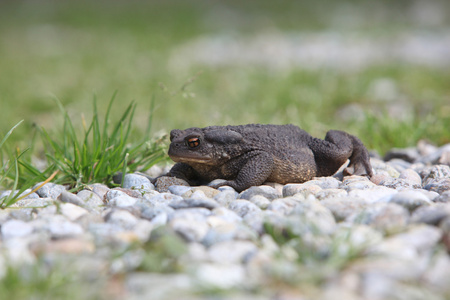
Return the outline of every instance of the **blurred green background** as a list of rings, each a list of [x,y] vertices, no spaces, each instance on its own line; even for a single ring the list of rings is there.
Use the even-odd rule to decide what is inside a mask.
[[[154,99],[152,139],[173,129],[199,126],[254,123],[295,123],[319,138],[330,128],[346,130],[361,137],[368,147],[381,153],[393,147],[413,146],[421,138],[440,145],[450,141],[450,1],[366,1],[362,0],[336,1],[252,1],[172,0],[150,1],[30,1],[0,1],[0,131],[2,135],[21,119],[26,120],[14,133],[10,141],[23,147],[30,142],[34,123],[57,133],[63,119],[54,100],[60,99],[76,123],[92,117],[92,102],[95,94],[104,111],[114,91],[119,93],[112,113],[118,117],[132,99],[138,104],[133,135],[138,138],[144,134],[151,107],[150,102]]]

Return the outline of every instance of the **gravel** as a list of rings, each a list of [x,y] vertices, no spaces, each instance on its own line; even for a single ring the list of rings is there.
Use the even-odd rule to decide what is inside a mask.
[[[235,291],[240,299],[256,299],[263,295],[283,295],[289,299],[311,299],[295,290],[272,283],[279,281],[303,287],[317,298],[380,299],[403,299],[408,291],[426,291],[436,299],[444,299],[450,292],[446,279],[450,277],[450,203],[450,166],[440,163],[449,146],[437,147],[426,146],[421,142],[416,148],[392,149],[384,159],[372,158],[374,173],[372,180],[357,176],[343,177],[340,173],[332,177],[316,178],[303,184],[265,185],[250,188],[240,193],[230,188],[190,187],[173,178],[161,177],[154,187],[144,175],[126,174],[124,188],[112,188],[99,184],[93,184],[74,194],[61,185],[47,183],[31,196],[0,212],[0,261],[18,264],[37,262],[42,257],[74,261],[89,265],[89,272],[121,273],[123,287],[132,298],[138,299],[142,292],[162,296],[158,299],[173,299],[181,294],[192,300],[199,289]],[[170,274],[157,269],[145,269],[147,255],[159,253],[160,265],[170,269]],[[8,264],[0,263],[0,274],[4,274]],[[0,191],[5,196],[12,191]],[[260,291],[254,295],[248,291]]]

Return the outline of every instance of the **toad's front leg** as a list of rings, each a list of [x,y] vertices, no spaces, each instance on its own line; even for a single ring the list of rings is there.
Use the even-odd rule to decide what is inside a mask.
[[[239,159],[240,163],[235,164],[231,164],[233,168],[239,166],[237,165],[242,165],[238,171],[236,178],[214,185],[212,186],[215,188],[222,186],[229,186],[233,188],[238,192],[240,192],[252,186],[255,186],[263,184],[271,174],[273,170],[274,166],[274,162],[272,156],[266,152],[260,151],[254,151],[247,154]]]

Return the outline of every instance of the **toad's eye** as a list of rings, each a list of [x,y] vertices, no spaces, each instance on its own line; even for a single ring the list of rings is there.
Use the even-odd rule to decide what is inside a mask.
[[[187,139],[187,145],[191,148],[195,148],[199,146],[200,144],[200,139],[195,137]]]

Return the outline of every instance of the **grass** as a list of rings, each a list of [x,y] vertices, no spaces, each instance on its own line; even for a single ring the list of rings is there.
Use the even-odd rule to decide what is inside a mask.
[[[358,33],[369,38],[389,35],[403,30],[434,31],[444,28],[449,21],[444,18],[441,25],[419,23],[410,11],[383,1],[374,4],[364,1],[353,1],[351,6],[355,19],[353,24],[335,23],[349,7],[341,3],[285,1],[277,6],[265,1],[240,3],[236,1],[220,4],[202,0],[190,2],[172,0],[168,1],[136,2],[64,2],[49,1],[42,5],[26,2],[7,2],[0,12],[0,63],[6,76],[0,83],[0,98],[3,110],[9,113],[0,119],[0,128],[11,128],[19,115],[25,120],[11,140],[25,149],[33,123],[48,128],[58,126],[51,116],[59,113],[51,95],[57,95],[70,115],[79,120],[82,113],[91,118],[92,94],[97,94],[100,107],[107,107],[109,95],[115,90],[135,101],[139,108],[146,107],[154,96],[157,103],[153,120],[153,133],[166,133],[171,129],[198,126],[253,123],[294,123],[322,138],[329,128],[346,130],[361,137],[369,148],[384,152],[393,146],[402,147],[415,145],[419,139],[426,138],[439,145],[450,141],[450,134],[444,129],[448,126],[450,73],[447,68],[438,69],[412,64],[379,64],[362,70],[347,72],[325,69],[310,70],[298,68],[279,72],[260,66],[219,66],[200,64],[185,67],[184,63],[190,63],[190,56],[178,63],[172,61],[174,53],[193,39],[226,35],[249,37],[267,32],[295,33],[300,32],[313,33],[322,31]],[[390,101],[381,101],[370,93],[372,85],[381,79],[390,79],[398,89],[398,97]],[[413,122],[398,122],[399,118],[394,114],[382,115],[399,101],[405,101],[412,113]],[[373,118],[356,122],[341,117],[340,111],[350,104],[357,104],[361,110],[361,115],[372,114]],[[147,110],[137,109],[134,116],[136,124],[147,124]],[[145,126],[134,126],[129,139],[137,139],[146,134]],[[171,92],[194,76],[195,80],[180,93]],[[113,109],[110,113],[112,118],[121,118],[122,111]],[[424,127],[415,132],[417,123]],[[371,131],[379,128],[383,134]],[[161,90],[161,82],[168,88]],[[367,17],[367,11],[375,12]],[[399,133],[405,136],[398,139]]]

